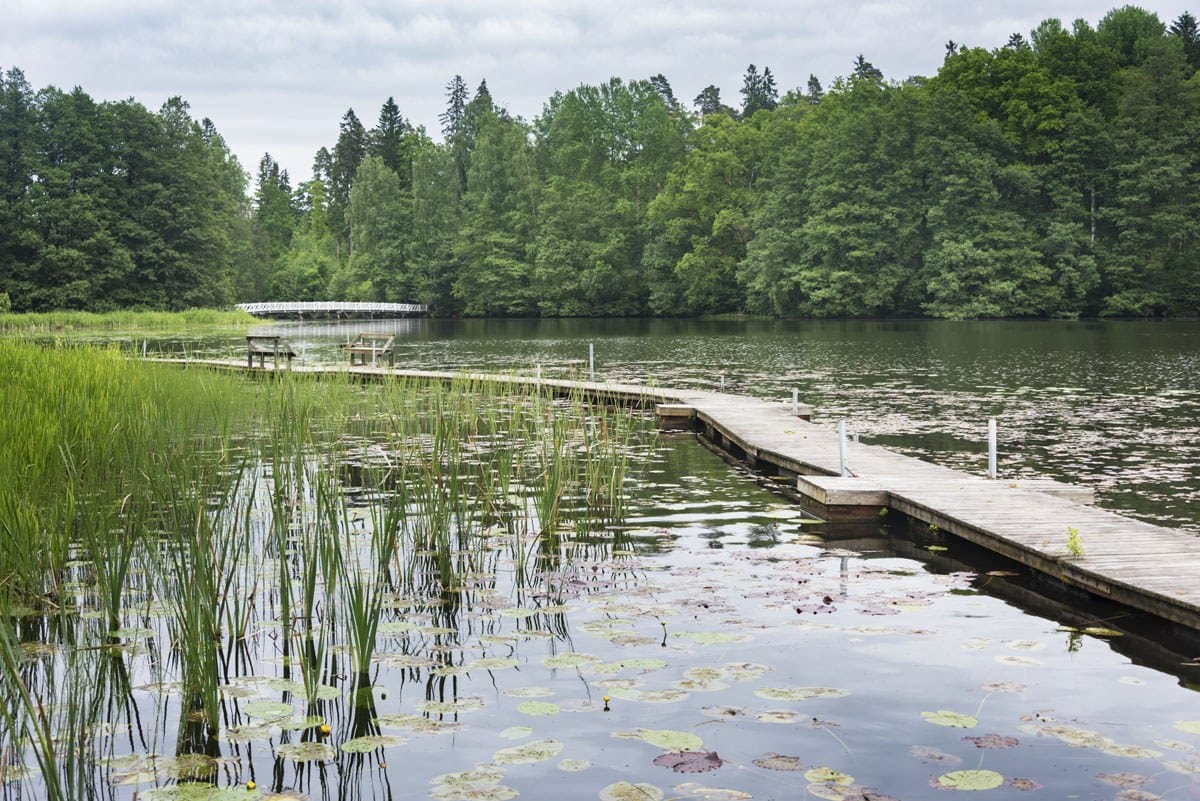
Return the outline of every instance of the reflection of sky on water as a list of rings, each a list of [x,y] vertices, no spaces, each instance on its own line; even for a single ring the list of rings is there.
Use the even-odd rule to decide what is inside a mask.
[[[1047,476],[1096,486],[1101,503],[1155,522],[1200,530],[1200,322],[851,322],[399,320],[309,324],[280,322],[263,325],[290,337],[308,362],[335,362],[341,357],[335,345],[362,331],[397,333],[397,365],[445,369],[532,370],[540,363],[546,375],[577,375],[586,370],[589,342],[594,342],[600,378],[644,383],[719,388],[723,376],[728,391],[787,400],[795,387],[824,424],[843,416],[865,440],[978,473],[985,469],[986,418],[999,417],[1002,474]],[[238,337],[190,343],[197,355],[242,356]]]

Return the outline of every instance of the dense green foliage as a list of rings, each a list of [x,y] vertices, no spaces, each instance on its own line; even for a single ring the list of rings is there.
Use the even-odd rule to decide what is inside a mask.
[[[259,165],[248,220],[238,216],[233,163],[210,125],[189,122],[183,104],[173,100],[156,117],[129,103],[96,106],[81,91],[32,94],[13,70],[4,83],[0,162],[6,168],[0,206],[0,285],[18,311],[55,307],[176,306],[237,299],[425,301],[440,315],[686,315],[747,312],[786,316],[1042,317],[1195,315],[1200,305],[1200,266],[1191,249],[1200,220],[1197,178],[1200,173],[1200,27],[1187,12],[1168,27],[1151,13],[1126,5],[1098,23],[1048,21],[992,51],[949,43],[937,75],[890,83],[861,53],[827,90],[815,76],[780,98],[771,69],[747,68],[738,110],[724,104],[717,86],[705,87],[690,113],[675,97],[665,76],[581,86],[550,98],[531,124],[497,106],[484,82],[472,93],[459,75],[449,82],[440,143],[407,121],[390,97],[369,130],[350,109],[341,120],[337,142],[315,154],[313,180],[296,187],[268,154]],[[152,194],[118,158],[131,154],[104,144],[108,130],[126,132],[134,120],[138,134],[180,143],[156,170]]]

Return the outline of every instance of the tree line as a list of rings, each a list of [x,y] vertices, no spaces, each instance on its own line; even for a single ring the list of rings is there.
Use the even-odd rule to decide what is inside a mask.
[[[444,316],[599,316],[752,313],[787,316],[1045,317],[1195,315],[1200,309],[1200,265],[1192,248],[1200,218],[1200,27],[1188,12],[1167,26],[1153,14],[1129,5],[1109,12],[1096,26],[1050,20],[992,50],[949,42],[937,75],[889,82],[862,54],[826,89],[816,77],[781,95],[770,68],[748,67],[734,108],[710,85],[689,104],[676,98],[665,76],[584,86],[554,94],[531,123],[497,105],[483,81],[473,90],[457,75],[448,84],[439,140],[407,121],[390,97],[369,129],[351,109],[342,117],[336,141],[315,154],[312,178],[296,186],[268,153],[257,166],[250,198],[245,198],[240,169],[209,121],[193,122],[179,99],[153,114],[132,103],[95,104],[80,90],[31,92],[15,69],[6,73],[0,104],[0,289],[9,292],[14,309],[207,306],[235,299],[422,301]]]

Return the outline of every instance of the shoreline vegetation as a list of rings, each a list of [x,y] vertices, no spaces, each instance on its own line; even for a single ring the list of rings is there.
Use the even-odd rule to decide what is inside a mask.
[[[578,398],[552,400],[529,390],[496,390],[466,381],[446,388],[401,381],[372,386],[289,374],[264,382],[125,359],[116,349],[38,346],[0,339],[0,373],[8,377],[0,401],[0,434],[8,457],[0,463],[0,762],[0,782],[24,781],[50,799],[82,798],[134,741],[151,733],[170,754],[149,765],[149,776],[183,765],[173,779],[216,785],[223,769],[217,757],[249,716],[303,732],[343,720],[337,741],[378,735],[372,685],[380,666],[374,656],[381,620],[397,629],[397,609],[413,609],[454,633],[487,581],[511,580],[513,602],[535,617],[562,593],[548,576],[573,556],[609,552],[621,517],[630,450],[647,445],[647,424]],[[279,687],[266,715],[230,688],[239,680]],[[257,679],[254,669],[270,671],[281,658],[281,674]],[[152,706],[136,700],[148,690],[157,698]],[[178,798],[165,788],[155,798]]]
[[[93,330],[105,331],[130,330],[176,330],[182,327],[193,328],[240,328],[259,323],[258,319],[241,310],[191,309],[184,311],[110,311],[106,312],[62,311],[0,314],[0,333],[11,334]]]
[[[439,139],[406,119],[394,98],[386,99],[372,128],[347,109],[336,141],[316,152],[312,179],[296,184],[268,152],[249,177],[209,119],[195,120],[181,97],[152,113],[134,101],[96,102],[81,88],[36,90],[15,66],[0,76],[0,113],[8,121],[0,145],[0,305],[17,310],[224,307],[236,301],[344,299],[426,303],[438,317],[684,317],[745,313],[784,318],[1011,318],[1190,317],[1200,309],[1200,264],[1194,244],[1200,211],[1200,23],[1187,11],[1169,24],[1137,6],[1122,6],[1093,24],[1050,19],[992,49],[948,42],[937,74],[890,80],[862,54],[825,87],[817,76],[786,76],[795,88],[781,89],[769,68],[747,67],[737,107],[713,85],[689,103],[676,97],[666,76],[609,81],[554,93],[532,122],[510,115],[481,81],[473,91],[457,74],[448,83]]]

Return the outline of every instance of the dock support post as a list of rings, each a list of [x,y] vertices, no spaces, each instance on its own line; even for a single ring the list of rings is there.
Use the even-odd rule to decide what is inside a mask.
[[[588,351],[589,349],[589,381],[595,381],[594,351],[594,343],[589,342]]]
[[[843,477],[847,476],[846,463],[846,424],[844,419],[838,422],[839,467],[839,474]]]
[[[537,363],[536,365],[535,378],[539,385],[541,383],[542,375],[542,368],[540,363]]]
[[[989,418],[988,423],[988,466],[987,473],[989,479],[997,479],[997,430],[995,418]]]
[[[725,375],[721,373],[720,378],[720,387],[722,391],[724,391],[726,387],[725,380]]]
[[[792,392],[792,416],[798,416],[799,412],[798,395],[798,389],[793,387]]]

